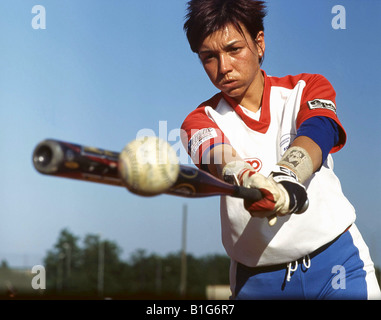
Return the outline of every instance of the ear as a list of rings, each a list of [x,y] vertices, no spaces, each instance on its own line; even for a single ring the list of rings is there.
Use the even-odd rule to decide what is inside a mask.
[[[264,33],[263,31],[259,31],[256,38],[256,43],[259,57],[263,57],[265,50],[265,44]]]

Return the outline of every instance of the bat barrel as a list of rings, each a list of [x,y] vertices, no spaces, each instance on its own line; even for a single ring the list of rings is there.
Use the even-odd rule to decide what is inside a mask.
[[[33,154],[33,164],[36,170],[40,173],[50,175],[95,182],[106,184],[118,185],[122,185],[118,172],[118,159],[119,153],[91,147],[87,147],[79,145],[56,140],[48,139],[39,143],[35,148]]]

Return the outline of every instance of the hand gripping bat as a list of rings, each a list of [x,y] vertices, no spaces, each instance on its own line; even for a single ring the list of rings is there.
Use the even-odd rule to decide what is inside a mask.
[[[120,153],[97,148],[84,146],[67,142],[52,139],[48,139],[39,143],[35,148],[33,152],[33,164],[36,170],[42,174],[73,179],[117,186],[125,187],[118,170],[118,162]],[[193,167],[180,164],[178,177],[174,184],[167,190],[163,193],[170,195],[192,198],[215,196],[230,196],[245,199],[254,202],[262,199],[262,194],[258,189],[248,188],[227,183],[202,170]],[[270,225],[274,225],[277,218],[275,214],[274,216],[268,217]]]

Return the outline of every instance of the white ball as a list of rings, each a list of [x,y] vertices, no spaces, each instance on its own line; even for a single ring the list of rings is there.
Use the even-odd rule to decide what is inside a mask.
[[[148,136],[134,140],[126,145],[119,156],[119,174],[126,187],[133,193],[144,196],[152,196],[157,195],[166,191],[176,182],[179,172],[179,162],[175,151],[168,142],[153,136]]]

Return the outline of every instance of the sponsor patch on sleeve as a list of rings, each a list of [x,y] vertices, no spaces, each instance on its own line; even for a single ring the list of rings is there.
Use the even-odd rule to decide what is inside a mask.
[[[330,100],[318,99],[314,99],[316,100],[309,101],[307,102],[309,109],[313,110],[314,109],[325,109],[333,111],[336,115],[336,107],[334,103]]]
[[[215,128],[203,128],[205,129],[198,130],[191,138],[188,144],[188,150],[192,157],[197,153],[200,146],[205,142],[209,140],[217,137],[217,132]]]

